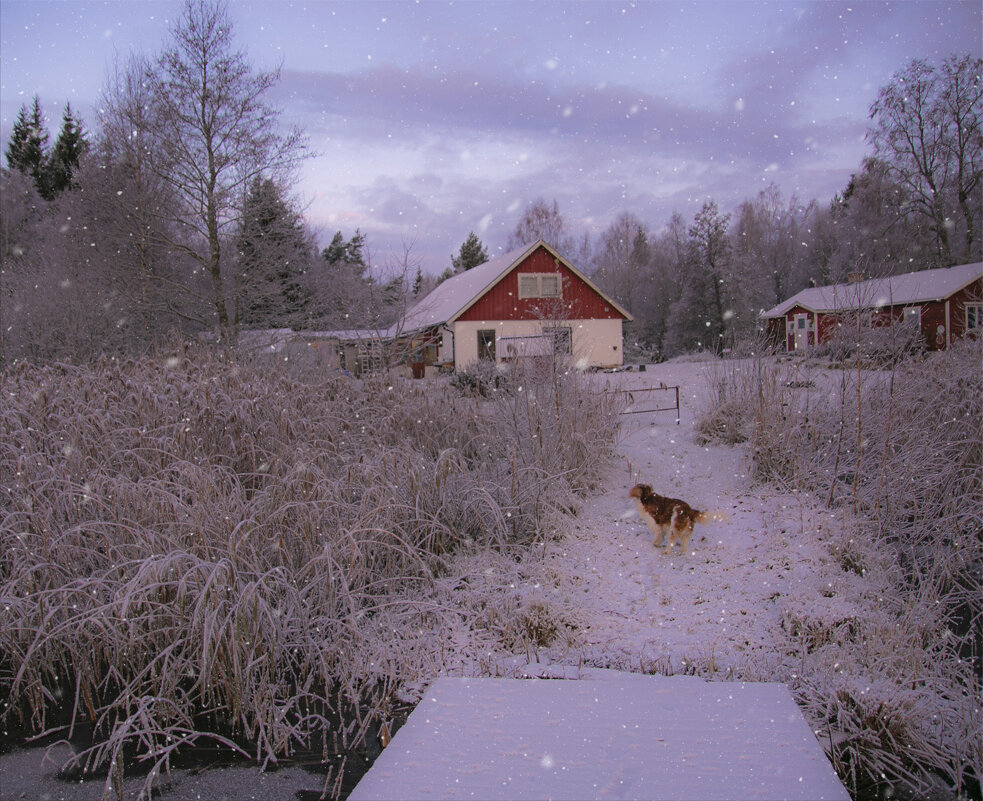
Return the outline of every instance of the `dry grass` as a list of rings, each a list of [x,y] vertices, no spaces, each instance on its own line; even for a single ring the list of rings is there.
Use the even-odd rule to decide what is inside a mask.
[[[248,753],[264,766],[318,742],[357,740],[385,710],[400,684],[433,674],[441,667],[510,645],[519,649],[544,636],[538,627],[525,634],[472,625],[509,592],[507,581],[470,592],[461,577],[478,554],[501,571],[513,570],[511,557],[546,535],[556,515],[575,506],[577,494],[589,487],[614,435],[615,417],[571,375],[517,376],[517,393],[489,402],[461,397],[445,383],[346,379],[301,383],[268,365],[236,364],[210,355],[183,355],[158,360],[102,361],[89,367],[18,365],[0,378],[0,472],[5,478],[0,503],[0,692],[4,716],[38,733],[92,723],[98,739],[79,759],[89,771],[109,769],[107,793],[125,759],[152,764],[147,789],[177,750],[207,738]]]
[[[889,370],[872,371],[863,360],[834,373],[770,359],[719,367],[711,375],[711,403],[701,424],[704,436],[730,442],[748,441],[752,476],[790,488],[809,490],[854,521],[831,547],[846,576],[862,582],[865,606],[847,609],[840,603],[835,614],[807,609],[787,611],[784,627],[803,657],[796,679],[799,699],[817,729],[827,733],[826,745],[844,780],[857,791],[894,780],[923,793],[940,774],[959,795],[983,777],[983,746],[980,739],[983,656],[983,417],[983,343],[970,341],[926,357],[899,361]]]

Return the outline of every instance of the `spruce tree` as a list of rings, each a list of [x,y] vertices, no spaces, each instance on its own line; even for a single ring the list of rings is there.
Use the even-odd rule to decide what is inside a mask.
[[[71,186],[72,177],[78,167],[81,158],[90,147],[82,121],[74,116],[70,104],[66,104],[60,132],[47,162],[48,186],[53,197]]]
[[[300,215],[291,209],[280,187],[268,178],[257,177],[253,180],[245,202],[237,239],[238,265],[239,324],[248,327],[302,327],[311,299],[311,293],[304,280],[310,252]]]
[[[341,231],[337,231],[328,247],[324,248],[322,252],[322,257],[329,265],[337,265],[342,264],[359,266],[363,268],[367,266],[364,260],[363,250],[365,242],[365,237],[357,228],[355,233],[349,241],[345,241]]]
[[[455,274],[463,272],[488,261],[488,255],[485,248],[473,230],[462,244],[458,256],[452,256],[452,262]]]
[[[35,94],[32,108],[22,105],[14,124],[5,154],[9,168],[31,176],[40,195],[47,199],[51,199],[47,168],[47,148],[49,137],[40,106],[39,97]]]

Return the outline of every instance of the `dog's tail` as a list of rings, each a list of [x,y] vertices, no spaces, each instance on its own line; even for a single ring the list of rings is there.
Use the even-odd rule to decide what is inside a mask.
[[[696,511],[694,514],[694,518],[697,523],[722,522],[727,522],[729,519],[729,514],[722,511]]]

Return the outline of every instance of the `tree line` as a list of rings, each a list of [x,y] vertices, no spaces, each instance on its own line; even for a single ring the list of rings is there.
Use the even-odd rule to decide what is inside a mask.
[[[398,286],[373,279],[365,236],[358,231],[346,238],[340,231],[320,253],[289,186],[307,150],[303,133],[280,125],[280,112],[265,100],[279,73],[255,71],[235,42],[226,4],[188,0],[164,50],[153,60],[136,54],[114,68],[101,95],[98,131],[92,136],[68,106],[59,135],[52,148],[39,98],[21,109],[5,151],[7,169],[0,171],[0,253],[0,365],[16,359],[84,358],[99,353],[139,352],[167,340],[209,332],[215,341],[233,343],[240,328],[385,327],[394,316]]]
[[[385,329],[410,304],[445,278],[488,260],[488,250],[472,230],[442,276],[424,275],[409,246],[385,265],[374,265],[365,233],[337,234],[320,250],[290,189],[307,149],[304,134],[280,125],[280,112],[265,99],[279,73],[255,71],[235,44],[227,6],[207,0],[188,0],[165,48],[155,59],[134,55],[111,72],[104,88],[96,134],[90,134],[69,105],[52,146],[38,97],[20,110],[5,151],[7,167],[0,172],[0,365],[18,359],[84,358],[100,353],[139,352],[168,339],[210,333],[213,340],[233,344],[240,328]],[[555,200],[531,202],[507,239],[508,250],[543,237],[635,315],[628,341],[656,359],[691,350],[728,348],[754,331],[758,313],[808,285],[840,280],[852,272],[879,275],[981,260],[981,221],[981,60],[966,56],[932,64],[914,60],[883,86],[871,107],[870,156],[829,205],[786,197],[771,185],[726,214],[710,199],[689,222],[677,213],[661,226],[651,226],[626,210],[597,237],[571,231]]]
[[[854,273],[877,277],[983,260],[981,209],[983,205],[983,59],[953,56],[936,65],[915,59],[894,75],[872,102],[867,139],[872,149],[846,187],[827,204],[786,196],[773,183],[725,214],[711,198],[688,222],[677,212],[660,227],[652,227],[630,212],[623,212],[596,238],[570,230],[555,201],[535,200],[509,237],[510,246],[540,237],[566,254],[636,318],[627,328],[626,347],[634,347],[651,358],[663,358],[698,349],[720,351],[752,338],[761,313],[809,286],[841,282]]]

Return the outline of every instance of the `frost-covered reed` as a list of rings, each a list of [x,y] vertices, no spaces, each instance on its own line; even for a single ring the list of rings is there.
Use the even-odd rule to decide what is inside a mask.
[[[179,749],[207,739],[248,754],[264,766],[315,743],[350,745],[388,711],[401,684],[427,679],[449,663],[480,659],[545,635],[532,624],[539,607],[518,595],[514,555],[546,535],[556,512],[575,506],[577,494],[589,487],[613,440],[616,417],[573,373],[515,374],[516,392],[491,401],[462,396],[447,383],[383,378],[298,381],[276,367],[183,353],[169,358],[36,367],[21,363],[0,377],[0,699],[3,718],[36,732],[71,730],[90,723],[97,739],[79,758],[85,770],[109,769],[107,792],[126,759],[152,765],[147,788]],[[494,610],[516,608],[508,620]]]
[[[856,792],[898,780],[922,791],[940,776],[959,794],[983,778],[983,716],[979,700],[983,691],[983,490],[983,343],[965,340],[946,351],[895,362],[892,368],[873,370],[862,356],[832,372],[804,363],[762,359],[718,363],[709,371],[710,401],[697,428],[707,440],[748,443],[752,476],[793,489],[807,489],[844,519],[842,533],[831,546],[847,578],[861,582],[869,605],[845,614],[832,600],[828,608],[786,609],[785,629],[800,651],[798,668],[789,678],[840,774]]]

